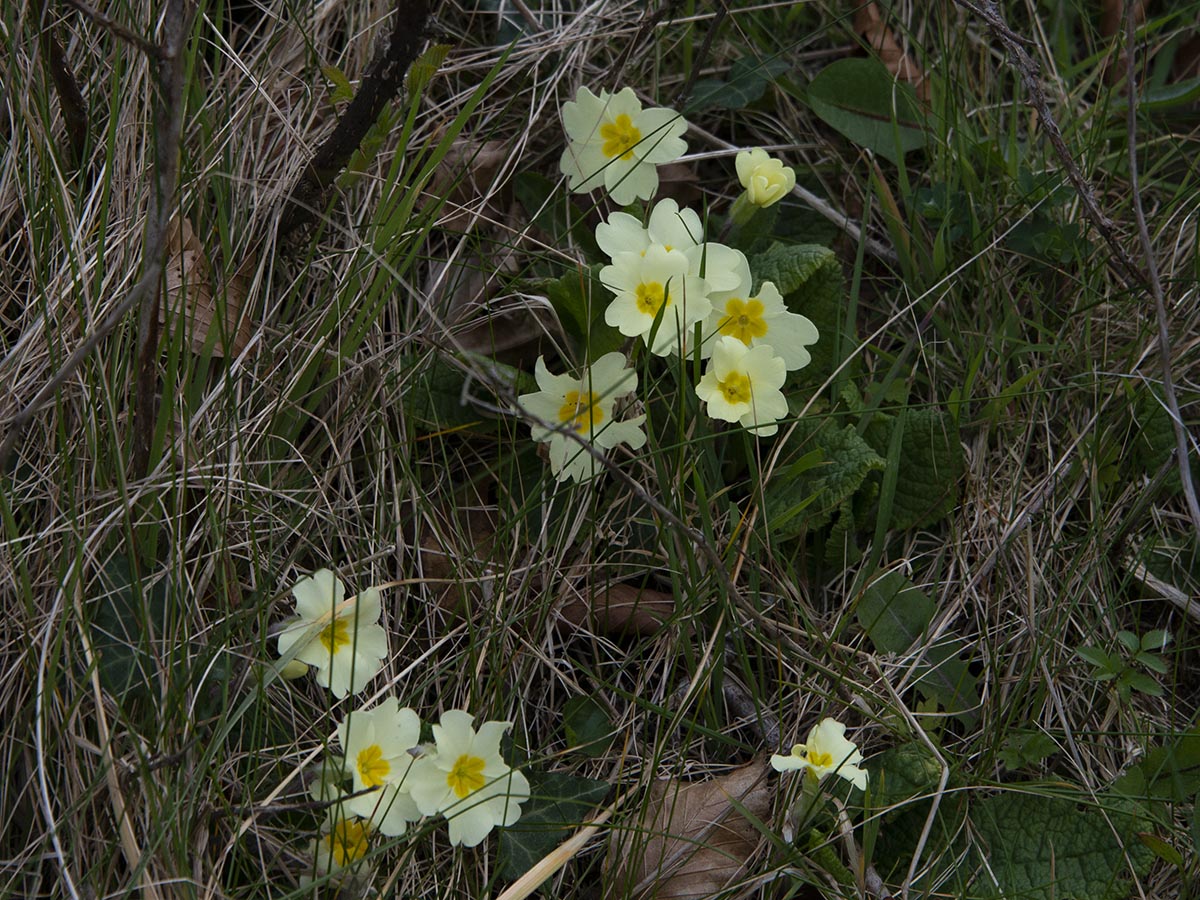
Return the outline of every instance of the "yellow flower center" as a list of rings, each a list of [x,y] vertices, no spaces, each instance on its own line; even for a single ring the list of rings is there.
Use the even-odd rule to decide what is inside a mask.
[[[607,122],[601,125],[600,134],[604,141],[602,148],[604,155],[610,159],[619,157],[623,160],[627,161],[633,157],[632,148],[640,142],[641,134],[627,114],[619,114],[613,122]]]
[[[369,827],[365,820],[342,820],[335,823],[330,833],[323,838],[333,862],[339,867],[343,867],[363,857],[369,849]]]
[[[349,622],[346,618],[336,618],[330,625],[320,632],[319,639],[322,644],[330,654],[335,654],[343,647],[350,643]]]
[[[730,404],[750,403],[751,398],[751,383],[749,378],[741,372],[734,372],[729,374],[727,378],[719,382],[718,386],[726,401]]]
[[[603,421],[604,415],[603,410],[598,406],[600,398],[594,393],[583,395],[577,391],[569,391],[564,398],[564,402],[558,413],[559,424],[565,424],[577,432],[591,432]]]
[[[808,751],[805,755],[806,760],[815,767],[824,768],[828,768],[834,765],[833,755],[827,752],[812,751]]]
[[[358,752],[356,759],[357,769],[364,784],[368,787],[376,787],[383,784],[390,770],[390,764],[383,756],[382,748],[375,743]]]
[[[761,338],[768,333],[769,327],[763,315],[764,307],[760,301],[754,298],[744,301],[738,298],[731,298],[726,302],[725,309],[726,316],[719,329],[720,334],[736,338],[748,346],[753,338]]]
[[[670,297],[664,285],[658,282],[640,283],[636,290],[636,307],[642,313],[653,318],[657,316],[661,308],[670,305]]]
[[[464,798],[484,785],[485,781],[483,774],[486,762],[481,758],[463,754],[457,759],[447,777],[447,783],[458,798]]]

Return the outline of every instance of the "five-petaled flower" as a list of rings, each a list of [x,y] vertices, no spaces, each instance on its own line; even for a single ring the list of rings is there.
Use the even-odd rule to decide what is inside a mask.
[[[639,381],[636,371],[625,368],[625,356],[614,351],[599,358],[586,369],[583,378],[551,374],[540,356],[535,366],[535,375],[540,391],[518,396],[518,405],[537,420],[532,426],[532,440],[549,443],[550,468],[560,482],[571,478],[580,482],[594,474],[597,462],[589,451],[565,432],[573,432],[599,450],[608,450],[624,442],[634,449],[641,449],[647,439],[642,429],[644,414],[616,422],[614,416],[616,399],[635,390]]]
[[[605,322],[627,336],[643,338],[653,354],[665,356],[686,346],[687,339],[694,325],[707,317],[713,307],[708,299],[709,284],[700,277],[688,255],[681,250],[669,249],[660,244],[650,244],[643,253],[620,252],[611,265],[602,268],[599,275],[601,282],[616,295],[605,311]]]
[[[770,762],[774,770],[782,772],[787,771],[808,770],[816,781],[831,773],[846,779],[860,789],[865,790],[869,774],[858,766],[864,760],[855,743],[845,738],[845,725],[827,716],[811,729],[805,743],[793,745],[790,755],[772,755]]]
[[[357,863],[366,855],[370,848],[371,825],[364,819],[331,817],[322,829],[322,835],[314,840],[310,848],[313,856],[317,873],[322,874],[334,872]]]
[[[778,431],[777,421],[788,413],[787,403],[780,390],[786,377],[786,366],[769,345],[764,344],[751,348],[736,337],[720,335],[713,344],[712,355],[707,369],[695,389],[698,397],[705,402],[709,416],[723,421],[737,422],[759,436],[770,436]]]
[[[751,271],[743,254],[736,266],[736,286],[729,290],[709,294],[713,309],[702,329],[706,339],[701,348],[701,357],[711,356],[716,337],[723,335],[736,338],[749,347],[770,345],[789,371],[797,370],[809,364],[811,356],[806,346],[815,343],[819,336],[816,326],[806,317],[788,310],[778,290],[772,282],[764,282],[757,293],[753,295]]]
[[[296,602],[297,618],[289,620],[278,638],[278,652],[283,656],[296,649],[294,659],[314,667],[318,684],[328,687],[338,698],[361,691],[379,670],[388,653],[386,632],[378,623],[381,613],[380,591],[372,587],[347,601],[343,583],[329,569],[322,569],[296,584],[291,591]]]
[[[766,151],[760,148],[739,152],[735,159],[735,166],[739,180],[745,191],[745,197],[754,206],[765,208],[775,203],[795,187],[796,179],[794,171],[783,164],[780,160],[769,156]]]
[[[520,804],[530,797],[530,785],[522,773],[509,767],[500,755],[500,740],[512,724],[508,722],[485,722],[475,731],[470,713],[452,709],[443,714],[438,725],[432,726],[437,751],[416,761],[408,778],[412,797],[420,811],[427,815],[440,814],[448,819],[450,843],[477,846],[494,827],[512,825],[521,815]]]
[[[674,111],[663,108],[643,108],[634,91],[627,87],[614,94],[601,90],[599,97],[581,85],[574,100],[564,103],[561,114],[569,143],[560,160],[560,170],[568,179],[568,187],[575,192],[587,192],[603,185],[618,205],[628,205],[636,199],[649,200],[658,188],[657,166],[674,161],[686,152],[687,146],[682,136],[688,127],[686,121]]]
[[[371,710],[354,710],[337,728],[338,740],[345,753],[345,764],[352,776],[355,792],[369,791],[347,799],[344,804],[348,810],[372,822],[375,829],[388,836],[396,836],[404,833],[409,823],[421,817],[411,797],[405,779],[415,760],[409,751],[420,742],[420,720],[411,708],[401,708],[395,697],[385,699]]]

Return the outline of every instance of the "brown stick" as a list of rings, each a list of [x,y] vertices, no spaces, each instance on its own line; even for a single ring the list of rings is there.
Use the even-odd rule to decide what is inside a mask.
[[[156,177],[146,221],[143,253],[145,289],[139,315],[138,361],[134,423],[133,473],[139,478],[149,473],[151,449],[158,413],[159,323],[160,280],[165,261],[167,233],[174,205],[178,176],[178,161],[183,115],[184,50],[189,18],[185,9],[185,0],[168,0],[164,17],[163,38],[156,61],[156,110],[153,118],[157,134],[155,160]]]
[[[56,25],[43,21],[40,39],[44,60],[54,84],[65,124],[72,166],[78,170],[83,164],[88,140],[89,120],[86,102],[73,72],[67,62],[64,50],[56,35]]]
[[[317,219],[323,205],[324,196],[386,106],[401,90],[406,72],[419,55],[430,10],[429,0],[397,0],[393,28],[386,50],[370,64],[358,90],[332,134],[322,143],[291,190],[282,214],[278,237],[283,240]]]
[[[63,0],[66,4],[81,12],[86,17],[107,30],[119,38],[136,47],[152,59],[157,57],[161,52],[161,48],[102,12],[92,7],[82,0]]]

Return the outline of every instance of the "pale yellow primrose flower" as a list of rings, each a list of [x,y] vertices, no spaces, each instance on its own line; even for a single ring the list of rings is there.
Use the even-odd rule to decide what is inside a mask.
[[[599,450],[608,450],[622,443],[639,450],[647,441],[642,426],[646,416],[640,415],[620,421],[614,421],[614,406],[619,398],[636,390],[638,379],[636,371],[626,368],[624,355],[615,351],[604,355],[590,365],[581,380],[568,375],[554,375],[549,372],[542,357],[537,358],[534,375],[541,391],[518,396],[518,403],[521,408],[540,421],[573,430]],[[532,429],[532,440],[549,443],[550,468],[560,482],[570,478],[580,482],[591,476],[596,460],[579,443],[560,431],[534,422]]]
[[[716,337],[724,335],[736,338],[749,347],[770,345],[777,356],[783,360],[787,371],[793,371],[807,366],[812,360],[806,346],[815,343],[820,336],[816,326],[806,317],[788,310],[779,291],[772,282],[764,282],[756,295],[751,293],[752,279],[748,262],[741,253],[736,266],[737,285],[730,290],[713,292],[708,296],[714,308],[701,329],[705,339],[701,347],[701,357],[706,358],[712,355]]]
[[[460,710],[450,710],[441,715],[440,724],[433,726],[437,752],[417,760],[408,778],[412,797],[420,811],[425,815],[442,814],[448,821],[450,842],[471,847],[478,845],[496,825],[507,826],[517,821],[521,813],[519,804],[529,799],[530,785],[522,773],[509,767],[499,754],[502,735],[512,726],[510,722],[484,722],[476,733],[472,726],[472,715]]]
[[[754,205],[763,208],[773,205],[795,187],[796,179],[793,169],[787,167],[778,159],[769,156],[766,151],[760,148],[738,153],[735,159],[735,165],[739,180],[745,190],[747,199]]]
[[[861,790],[865,790],[869,773],[857,766],[864,760],[855,743],[845,738],[845,725],[831,718],[824,718],[810,730],[805,743],[794,745],[790,755],[772,755],[770,764],[778,772],[802,770],[810,770],[818,781],[826,775],[833,773],[849,781]]]
[[[387,634],[377,623],[381,614],[380,594],[376,588],[370,588],[347,601],[343,584],[329,569],[323,569],[297,583],[291,591],[296,602],[297,618],[289,621],[278,638],[278,652],[283,656],[301,644],[293,659],[316,668],[316,683],[329,688],[338,698],[361,691],[382,666],[382,660],[388,655]]]
[[[598,97],[581,85],[574,100],[563,103],[562,118],[569,143],[560,160],[560,170],[568,179],[568,187],[575,192],[587,192],[603,185],[617,204],[625,206],[637,199],[649,200],[659,187],[656,166],[674,161],[687,152],[687,144],[682,138],[688,123],[674,111],[663,108],[643,109],[633,90],[627,87],[613,95],[603,89]]]
[[[707,369],[695,389],[698,397],[706,403],[708,415],[722,421],[737,422],[758,436],[774,435],[778,429],[776,421],[788,414],[787,403],[780,389],[786,377],[786,366],[769,345],[763,344],[750,348],[736,338],[722,335],[713,342],[712,355]]]
[[[647,226],[643,227],[638,219],[626,213],[617,212],[598,225],[595,233],[598,244],[614,263],[622,253],[634,253],[644,256],[650,247],[657,245],[668,251],[677,250],[687,255],[690,265],[689,274],[704,277],[709,290],[731,290],[738,284],[734,268],[745,256],[739,251],[715,242],[705,242],[703,225],[698,214],[690,208],[680,208],[675,200],[668,198],[657,202],[651,211]]]
[[[346,765],[352,774],[355,793],[373,788],[377,790],[348,799],[343,803],[349,811],[371,821],[375,829],[388,836],[397,836],[404,833],[409,823],[421,817],[409,794],[405,779],[414,760],[409,751],[420,742],[420,720],[411,708],[400,708],[396,698],[387,698],[371,710],[355,710],[337,728],[338,741],[345,752]]]
[[[599,274],[600,281],[617,296],[605,310],[605,322],[629,337],[641,337],[652,353],[663,357],[678,350],[695,324],[708,316],[712,308],[707,296],[710,286],[696,273],[688,255],[679,250],[669,250],[658,244],[652,244],[643,253],[619,252],[612,265],[603,267]],[[652,345],[649,337],[661,311],[661,320]]]
[[[321,836],[312,842],[310,850],[314,858],[317,874],[325,874],[337,871],[360,861],[368,852],[370,848],[369,842],[371,830],[369,823],[361,819],[349,818],[331,818],[323,827]]]

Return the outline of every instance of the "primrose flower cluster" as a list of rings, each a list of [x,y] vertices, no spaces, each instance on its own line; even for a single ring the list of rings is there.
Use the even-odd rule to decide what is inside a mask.
[[[504,762],[499,745],[512,723],[491,721],[474,728],[472,715],[462,710],[447,710],[432,727],[433,743],[421,743],[421,722],[416,712],[387,697],[372,707],[353,710],[336,726],[336,739],[342,753],[330,757],[312,791],[315,800],[329,805],[330,812],[311,848],[318,874],[334,872],[359,861],[369,852],[374,832],[390,837],[403,835],[410,824],[430,815],[446,819],[452,845],[478,846],[494,827],[511,825],[521,814],[520,805],[531,796],[527,777]],[[359,693],[378,672],[388,652],[386,631],[377,623],[381,614],[380,591],[373,587],[347,600],[344,584],[328,569],[322,569],[293,586],[297,616],[285,623],[277,641],[280,655],[292,657],[281,671],[287,677],[302,677],[312,666],[318,683],[338,697]]]
[[[772,436],[789,410],[782,389],[788,374],[812,361],[807,348],[818,340],[818,330],[807,317],[789,311],[780,292],[770,280],[756,284],[748,259],[741,250],[708,239],[700,214],[668,198],[648,206],[644,218],[616,211],[595,228],[596,242],[608,259],[598,278],[612,296],[603,316],[606,323],[656,356],[695,356],[709,363],[694,390],[711,418],[738,424],[757,436]],[[597,95],[582,86],[575,99],[563,105],[562,115],[569,142],[559,163],[571,191],[584,192],[603,187],[618,205],[651,199],[658,187],[657,167],[685,154],[687,121],[670,109],[644,109],[631,88]],[[533,420],[532,439],[549,444],[550,465],[558,480],[583,480],[593,475],[604,452],[623,443],[636,450],[645,445],[644,415],[620,418],[621,400],[637,392],[638,376],[622,353],[612,352],[595,361],[578,377],[551,374],[541,358],[535,370],[539,391],[519,396],[518,404]],[[795,186],[794,172],[759,149],[739,153],[734,164],[744,191],[731,210],[731,223],[744,223],[755,210],[775,203]]]

